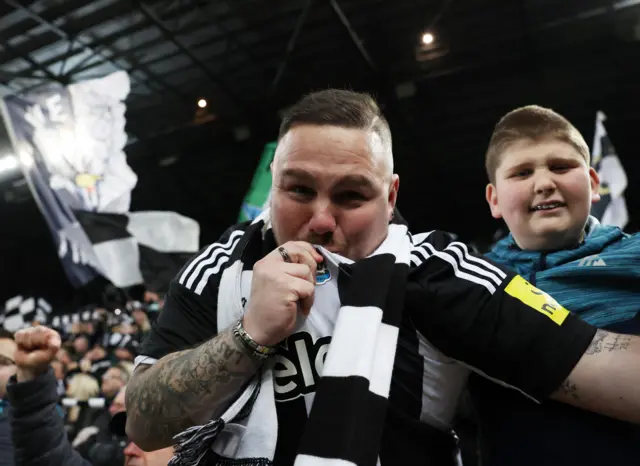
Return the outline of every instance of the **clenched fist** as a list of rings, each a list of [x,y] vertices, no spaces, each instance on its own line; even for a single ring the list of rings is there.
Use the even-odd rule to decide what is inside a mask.
[[[17,345],[17,349],[15,353],[15,360],[17,367],[17,378],[19,382],[30,380],[47,370],[50,364],[54,359],[61,345],[61,338],[57,332],[49,328],[40,326],[19,330],[15,335],[15,341]]]
[[[255,264],[253,270],[250,298],[243,321],[243,325],[247,333],[257,342],[264,345],[275,345],[291,334],[295,328],[298,309],[307,316],[312,306],[314,294],[317,264],[323,261],[323,257],[307,242],[291,241],[280,246],[284,251],[276,249]]]

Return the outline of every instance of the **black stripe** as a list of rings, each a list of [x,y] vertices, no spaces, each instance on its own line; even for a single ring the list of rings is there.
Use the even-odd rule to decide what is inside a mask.
[[[356,286],[346,286],[344,290],[340,295],[342,306],[375,306],[383,309],[385,306],[392,276],[391,269],[395,263],[395,257],[391,254],[380,254],[355,263],[350,268],[350,282]],[[339,281],[339,286],[344,284]]]
[[[351,462],[360,466],[374,466],[377,461],[387,405],[387,400],[369,391],[369,381],[365,378],[353,376],[354,377],[324,377],[320,380],[310,416],[300,446],[299,453],[327,458],[336,458]],[[349,412],[349,417],[343,414]]]

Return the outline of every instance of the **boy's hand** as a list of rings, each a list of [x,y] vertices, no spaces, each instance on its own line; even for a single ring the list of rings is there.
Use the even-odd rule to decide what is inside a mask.
[[[17,375],[18,382],[28,381],[47,370],[61,346],[61,340],[59,335],[55,330],[42,326],[38,326],[18,331],[15,335],[15,339],[17,346],[15,354],[15,360],[17,367]]]

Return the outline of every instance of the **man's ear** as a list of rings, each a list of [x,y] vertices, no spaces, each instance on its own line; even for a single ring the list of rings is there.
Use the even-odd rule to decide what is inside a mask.
[[[593,167],[590,167],[589,171],[591,190],[592,190],[591,201],[592,204],[597,202],[601,200],[600,191],[600,180],[598,175],[596,171]]]
[[[399,188],[399,175],[394,174],[391,181],[389,190],[388,199],[388,216],[390,222],[393,217],[394,209],[396,205]]]
[[[494,218],[498,219],[502,218],[501,210],[500,209],[497,194],[497,190],[495,186],[490,182],[486,187],[486,200],[489,205],[491,213]]]

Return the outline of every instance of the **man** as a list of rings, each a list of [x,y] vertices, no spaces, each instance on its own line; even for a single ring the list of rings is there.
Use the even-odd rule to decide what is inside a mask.
[[[111,445],[97,444],[91,452],[92,463],[86,460],[76,451],[72,449],[65,434],[62,418],[54,412],[57,399],[55,377],[50,366],[60,346],[60,337],[54,330],[39,326],[18,331],[15,336],[17,345],[16,357],[17,373],[8,384],[8,395],[14,407],[12,414],[12,422],[14,426],[14,440],[17,453],[18,464],[29,466],[62,465],[69,466],[95,466],[99,464],[107,464],[119,455],[124,457],[124,466],[166,466],[173,455],[173,448],[167,448],[147,453],[142,451],[132,442],[128,442],[124,451],[116,452]],[[124,412],[117,412],[122,406],[124,390],[116,399],[110,408],[110,413],[114,415],[111,425],[112,433],[121,438],[125,436],[122,416],[126,416]],[[5,451],[1,450],[0,458],[5,458]]]
[[[342,300],[351,297],[350,272],[389,248],[398,226],[391,224],[399,187],[399,176],[394,174],[390,128],[374,101],[366,95],[330,89],[307,96],[291,108],[282,123],[272,169],[273,183],[270,210],[257,224],[261,229],[261,242],[245,241],[245,235],[255,235],[256,224],[234,226],[220,240],[193,259],[171,284],[164,308],[143,349],[127,392],[128,433],[142,448],[153,449],[171,444],[173,436],[194,425],[222,417],[202,431],[204,436],[237,418],[230,414],[256,374],[272,373],[274,383],[260,386],[267,391],[273,386],[277,417],[277,439],[274,453],[245,464],[292,465],[297,457],[301,462],[342,458],[341,453],[300,457],[298,450],[305,428],[318,411],[313,412],[314,395],[321,392],[328,374],[322,372],[331,359],[352,357],[360,347],[360,328],[348,335],[352,342],[341,356],[328,342],[336,340]],[[469,253],[466,247],[440,232],[410,236],[412,266],[404,292],[404,312],[399,326],[393,373],[381,391],[387,415],[381,437],[362,439],[362,449],[375,448],[375,457],[359,464],[407,464],[453,465],[455,446],[450,428],[457,401],[468,374],[465,365],[539,400],[549,397],[640,422],[640,395],[632,388],[636,381],[627,369],[638,362],[640,343],[631,338],[626,350],[605,355],[588,350],[596,332],[520,277]],[[220,326],[220,316],[230,313],[234,304],[225,298],[240,289],[243,315],[234,325]],[[210,460],[228,460],[218,447]],[[334,402],[349,407],[340,393],[334,393]],[[226,278],[236,271],[242,271],[235,282]],[[259,257],[254,261],[239,260],[252,253]],[[595,342],[615,337],[599,333]],[[330,421],[320,436],[333,429]],[[240,457],[238,451],[229,453],[232,460]],[[210,442],[211,436],[190,445]]]
[[[14,361],[14,355],[16,347],[12,334],[0,327],[0,453],[0,466],[14,466],[14,450],[11,436],[11,432],[9,418],[9,403],[5,400],[6,388],[9,379],[14,374],[16,369]]]

